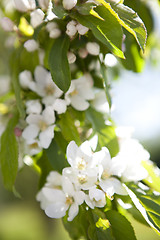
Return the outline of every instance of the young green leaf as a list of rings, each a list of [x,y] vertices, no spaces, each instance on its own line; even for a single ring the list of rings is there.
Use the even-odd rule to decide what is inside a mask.
[[[108,1],[107,2],[104,0],[96,0],[108,9],[111,13],[119,22],[124,28],[134,36],[137,41],[139,45],[142,49],[144,52],[145,44],[146,44],[147,32],[145,26],[143,22],[137,14],[137,13],[130,8],[122,4],[116,4],[111,1],[106,0]]]
[[[63,91],[66,92],[69,88],[71,81],[71,75],[68,60],[67,55],[69,47],[70,41],[68,37],[67,36],[63,36],[63,37],[56,39],[54,42],[49,55],[49,69],[51,73],[53,80],[58,87]]]
[[[18,146],[14,132],[14,129],[18,121],[19,117],[19,115],[17,111],[13,114],[13,115],[11,119],[9,121],[6,129],[2,135],[1,140],[0,158],[1,168],[4,185],[6,188],[7,189],[12,191],[16,179],[18,168]]]
[[[136,236],[135,235],[134,230],[130,222],[122,215],[118,212],[114,210],[110,210],[105,213],[106,217],[109,221],[111,225],[111,227],[115,240],[136,240]]]

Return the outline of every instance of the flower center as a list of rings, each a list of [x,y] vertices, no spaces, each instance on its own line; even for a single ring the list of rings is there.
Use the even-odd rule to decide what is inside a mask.
[[[109,175],[108,172],[104,170],[102,174],[101,178],[104,180],[108,179],[110,177],[110,173]]]
[[[46,95],[53,95],[55,91],[52,85],[50,84],[51,85],[47,85],[45,88]]]
[[[75,89],[74,91],[70,93],[70,96],[74,96],[78,94],[78,91]]]
[[[83,175],[80,175],[78,178],[79,183],[82,184],[86,183],[87,181],[87,176]]]
[[[31,149],[33,149],[38,148],[38,144],[39,143],[35,142],[29,145],[30,150]]]
[[[81,161],[78,162],[78,166],[77,166],[79,170],[84,170],[86,168],[86,164],[83,158],[79,160]]]
[[[46,130],[47,126],[47,125],[44,121],[40,121],[39,123],[39,127],[41,131],[42,131]]]
[[[66,196],[66,202],[64,202],[68,205],[70,205],[74,202],[72,197],[68,196]]]

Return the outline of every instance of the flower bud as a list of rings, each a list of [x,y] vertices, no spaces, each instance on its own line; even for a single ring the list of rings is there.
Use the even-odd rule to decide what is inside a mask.
[[[72,37],[77,33],[77,29],[76,26],[77,22],[73,20],[69,22],[66,27],[67,28],[66,32],[68,36]]]
[[[16,127],[15,126],[14,133],[16,137],[20,137],[22,134],[22,130],[20,128]]]
[[[33,39],[26,41],[24,44],[24,46],[28,52],[32,52],[38,49],[38,43],[34,40]]]
[[[88,28],[84,26],[79,23],[76,25],[77,30],[80,35],[84,35],[89,29]]]
[[[76,55],[74,53],[70,52],[69,51],[67,55],[69,64],[71,64],[75,62],[76,60]]]
[[[33,13],[32,11],[30,15],[31,17],[31,25],[35,28],[40,25],[43,21],[45,15],[43,11],[41,9],[37,9],[33,11]]]
[[[97,56],[98,54],[99,56],[100,50],[100,46],[95,42],[88,42],[86,46],[86,48],[89,54]]]
[[[42,9],[47,10],[49,5],[49,0],[38,0],[39,4]]]
[[[27,12],[28,10],[32,10],[36,8],[36,4],[35,0],[14,0],[15,8],[19,11],[23,12]]]
[[[61,30],[57,28],[53,29],[52,32],[51,30],[49,34],[50,38],[54,38],[52,39],[58,38],[61,34]]]
[[[87,48],[83,48],[79,49],[78,53],[81,58],[83,59],[87,57],[88,53],[89,52],[85,49]]]
[[[0,20],[1,27],[2,25],[3,30],[9,32],[14,30],[14,26],[15,26],[11,19],[7,17],[5,17]]]
[[[76,6],[77,2],[77,0],[63,0],[63,6],[66,10],[70,10],[74,7]]]

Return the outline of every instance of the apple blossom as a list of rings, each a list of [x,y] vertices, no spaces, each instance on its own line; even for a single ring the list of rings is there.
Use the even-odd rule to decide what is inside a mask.
[[[54,126],[55,118],[55,114],[52,108],[48,106],[43,110],[42,114],[30,114],[26,119],[26,123],[27,121],[28,125],[24,130],[22,134],[23,138],[26,140],[27,144],[29,144],[34,140],[37,138],[38,138],[38,143],[39,147],[46,148],[48,148],[54,136],[54,130],[55,124]]]
[[[31,72],[27,70],[25,70],[19,74],[19,81],[22,88],[27,89],[28,89],[30,84],[33,80]]]
[[[91,100],[94,99],[93,85],[93,81],[90,75],[91,74],[86,73],[86,74],[78,79],[73,80],[71,81],[71,85],[68,91],[66,92],[65,96],[66,102],[67,100],[68,105],[71,104],[71,106],[80,111],[82,111],[86,110],[89,106],[89,104],[87,100]]]
[[[67,55],[69,64],[71,64],[75,62],[76,60],[76,55],[72,52],[68,52],[68,54]]]

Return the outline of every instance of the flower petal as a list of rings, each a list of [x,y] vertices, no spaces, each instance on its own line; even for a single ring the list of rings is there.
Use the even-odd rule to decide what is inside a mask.
[[[77,110],[82,111],[86,110],[89,106],[89,103],[82,98],[81,96],[75,95],[76,96],[71,96],[70,101],[71,99],[71,106],[75,108]]]
[[[48,206],[47,207],[45,210],[46,215],[51,218],[61,218],[65,216],[66,214],[66,212],[68,208],[68,206],[62,202],[57,202]]]
[[[39,134],[39,146],[46,149],[48,148],[54,136],[54,129],[55,125],[51,125],[53,126],[50,126],[44,131]]]
[[[79,208],[77,203],[73,203],[70,208],[68,212],[69,217],[67,219],[68,221],[72,221],[75,217],[75,215],[76,217],[79,211]]]
[[[71,166],[75,164],[76,157],[78,149],[78,147],[74,141],[72,141],[68,144],[66,152],[68,162]]]
[[[23,138],[26,139],[27,142],[29,143],[30,140],[36,138],[38,135],[39,131],[39,127],[36,125],[30,124],[32,125],[29,125],[23,130],[22,135]]]

